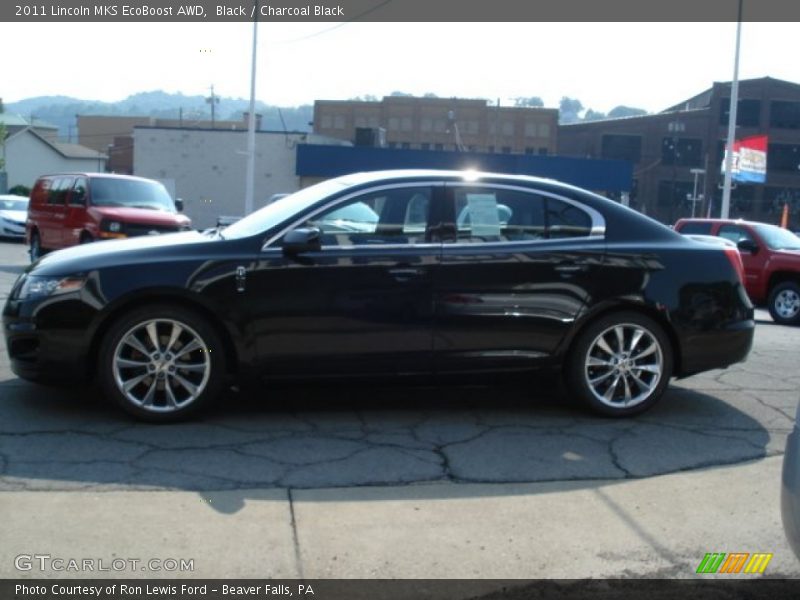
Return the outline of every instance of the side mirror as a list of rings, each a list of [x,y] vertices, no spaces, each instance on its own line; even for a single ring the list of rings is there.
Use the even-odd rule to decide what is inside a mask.
[[[308,227],[306,228],[300,228],[289,231],[284,237],[282,243],[283,252],[287,255],[295,255],[310,252],[319,251],[321,248],[320,236],[321,238],[321,230],[315,227]]]
[[[177,211],[179,212],[183,212],[184,208],[184,202],[182,198],[177,198],[175,201],[175,206]]]
[[[737,243],[737,247],[740,252],[746,252],[751,254],[755,254],[759,251],[759,245],[752,240],[748,239],[742,239]]]

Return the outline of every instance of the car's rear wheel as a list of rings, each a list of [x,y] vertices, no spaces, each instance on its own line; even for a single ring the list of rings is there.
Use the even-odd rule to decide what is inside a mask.
[[[796,325],[800,324],[800,285],[794,282],[788,281],[777,285],[770,291],[768,302],[768,309],[773,320],[777,323],[787,325]]]
[[[594,411],[607,416],[618,417],[631,416],[646,411],[660,399],[671,377],[673,365],[671,344],[662,327],[651,318],[635,312],[620,312],[604,316],[590,324],[578,337],[572,349],[566,371],[568,389]]]
[[[203,317],[182,307],[166,305],[151,305],[134,311],[115,322],[106,334],[100,349],[100,382],[107,396],[132,415],[148,421],[164,422],[181,420],[194,413],[219,395],[223,384],[225,369],[225,355],[218,335]]]

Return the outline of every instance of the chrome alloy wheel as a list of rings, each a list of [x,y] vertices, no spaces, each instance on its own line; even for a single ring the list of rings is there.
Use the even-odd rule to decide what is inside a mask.
[[[783,289],[775,297],[773,301],[774,311],[782,318],[788,320],[794,319],[800,311],[800,294],[794,289]]]
[[[664,358],[661,346],[654,334],[640,325],[632,323],[620,323],[608,328],[598,335],[589,346],[584,363],[584,376],[589,389],[598,401],[612,408],[627,408],[635,406],[647,400],[657,387],[661,379],[664,366]]]
[[[198,333],[184,323],[170,319],[154,319],[139,323],[125,333],[114,350],[112,367],[114,380],[119,391],[134,405],[149,411],[164,413],[186,408],[200,396],[207,385],[211,372],[211,360],[205,343]]]

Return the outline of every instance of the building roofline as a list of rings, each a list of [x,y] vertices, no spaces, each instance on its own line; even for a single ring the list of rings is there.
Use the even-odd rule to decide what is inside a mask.
[[[247,129],[204,128],[196,127],[183,127],[167,126],[145,125],[136,125],[132,129],[157,129],[183,131],[199,131],[206,132],[229,133],[248,133]],[[304,131],[260,130],[256,130],[255,134],[268,133],[266,134],[293,135],[308,135],[312,133],[311,131]]]

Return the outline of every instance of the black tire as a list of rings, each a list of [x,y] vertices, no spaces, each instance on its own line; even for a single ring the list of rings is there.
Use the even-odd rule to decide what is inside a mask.
[[[43,256],[46,252],[41,245],[41,240],[38,231],[33,231],[30,238],[29,253],[31,262],[34,262]]]
[[[226,369],[224,349],[217,333],[204,317],[182,307],[165,304],[155,304],[137,308],[118,319],[105,334],[99,351],[98,362],[99,369],[98,380],[107,398],[138,419],[153,422],[173,422],[183,420],[196,413],[219,395],[224,384]],[[158,345],[153,343],[153,331]]]
[[[84,232],[80,235],[79,244],[83,244],[92,243],[94,240],[90,233]]]
[[[772,318],[776,323],[784,325],[800,325],[800,285],[792,281],[787,281],[774,286],[771,290],[768,298],[767,307]]]
[[[652,407],[662,396],[669,382],[673,368],[672,346],[669,339],[661,326],[651,318],[636,312],[626,311],[605,315],[590,323],[579,335],[573,344],[565,367],[566,385],[572,395],[597,413],[612,417],[627,417],[642,413]],[[618,333],[622,334],[622,345]]]

